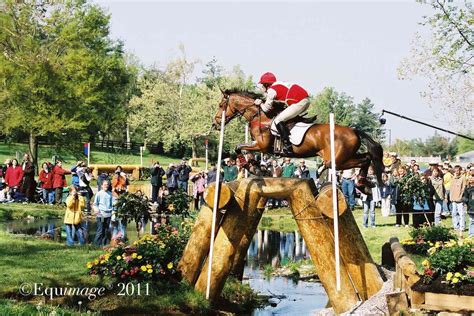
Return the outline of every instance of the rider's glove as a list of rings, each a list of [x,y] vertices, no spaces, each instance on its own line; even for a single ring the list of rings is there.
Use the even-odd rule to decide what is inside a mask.
[[[256,99],[254,102],[255,105],[260,106],[261,105],[263,101],[260,99]]]

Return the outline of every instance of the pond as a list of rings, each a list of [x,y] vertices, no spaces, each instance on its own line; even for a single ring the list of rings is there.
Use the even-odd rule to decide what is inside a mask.
[[[264,268],[268,265],[277,268],[292,261],[296,262],[310,257],[304,241],[298,232],[284,232],[264,230],[258,230],[254,237],[248,250],[246,266],[244,272],[244,282],[248,283],[254,290],[264,295],[283,297],[282,299],[271,299],[273,304],[263,308],[254,310],[252,315],[256,316],[277,315],[312,315],[317,311],[326,307],[329,300],[321,283],[304,281],[286,277],[274,276],[267,278],[264,274]],[[44,219],[40,220],[17,220],[0,223],[0,230],[15,234],[24,234],[37,236],[54,240],[60,242],[65,242],[65,231],[62,219]],[[87,227],[89,242],[94,240],[96,228],[96,220],[88,220],[82,224]],[[137,240],[137,235],[134,222],[127,225],[127,234],[130,241]],[[151,233],[151,226],[149,222],[144,228],[144,232]]]
[[[286,277],[275,277],[265,278],[263,270],[266,265],[271,265],[274,269],[291,261],[298,261],[310,258],[304,241],[298,232],[283,232],[264,230],[259,230],[255,235],[248,250],[247,259],[247,264],[244,271],[244,277],[252,289],[262,294],[280,297],[282,295],[286,297],[282,299],[272,299],[273,304],[264,308],[254,310],[252,315],[256,316],[277,315],[312,315],[317,311],[326,307],[328,300],[327,295],[321,283],[317,282],[311,282],[298,280]]]

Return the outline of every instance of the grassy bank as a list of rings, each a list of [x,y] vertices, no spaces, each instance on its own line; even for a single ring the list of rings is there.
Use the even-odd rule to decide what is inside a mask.
[[[24,219],[28,217],[34,217],[38,219],[59,218],[64,216],[65,208],[61,206],[61,207],[49,205],[39,204],[29,203],[31,204],[9,203],[0,204],[0,222],[5,221],[13,220]]]
[[[43,300],[43,297],[24,297],[19,293],[20,285],[25,284],[43,283],[42,287],[87,287],[102,286],[108,282],[103,282],[99,277],[88,275],[86,266],[87,262],[99,256],[104,251],[93,246],[73,247],[67,247],[62,243],[46,241],[31,237],[12,235],[0,232],[0,247],[2,251],[0,255],[0,297],[17,299],[21,301],[27,301],[34,305]],[[180,284],[174,287],[164,288],[158,293],[150,290],[150,296],[118,296],[115,288],[103,297],[89,302],[86,298],[81,307],[96,311],[107,311],[116,312],[120,311],[137,312],[182,311],[190,313],[198,313],[208,310],[209,304],[200,293],[195,292],[193,288],[184,284]],[[31,306],[21,304],[17,306],[8,300],[2,300],[0,304],[0,315],[13,315],[21,314],[30,315]],[[78,308],[78,297],[51,302],[46,298],[46,303],[62,304]],[[67,310],[67,314],[72,313],[77,309]]]

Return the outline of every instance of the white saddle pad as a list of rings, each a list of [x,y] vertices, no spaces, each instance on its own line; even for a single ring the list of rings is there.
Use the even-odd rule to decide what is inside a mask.
[[[290,130],[290,134],[289,139],[290,141],[293,145],[298,146],[302,143],[305,135],[308,129],[312,126],[316,124],[317,123],[307,123],[299,122],[294,125],[294,127]],[[276,127],[276,125],[273,120],[271,127],[271,131],[272,135],[279,136],[280,136]]]

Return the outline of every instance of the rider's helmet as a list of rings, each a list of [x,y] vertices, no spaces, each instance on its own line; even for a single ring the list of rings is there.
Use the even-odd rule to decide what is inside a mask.
[[[274,74],[270,72],[266,72],[261,76],[259,84],[272,84],[276,82],[277,80]]]

